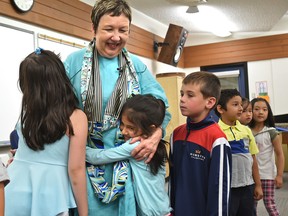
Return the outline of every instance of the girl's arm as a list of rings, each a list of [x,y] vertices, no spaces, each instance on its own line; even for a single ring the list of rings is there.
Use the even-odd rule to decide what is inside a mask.
[[[139,144],[138,142],[134,144],[130,145],[128,140],[125,143],[120,146],[114,148],[106,149],[95,149],[88,147],[86,147],[86,161],[92,164],[97,165],[105,164],[123,160],[127,159],[132,156],[130,155],[132,150]]]
[[[10,180],[9,181],[9,177],[6,169],[2,163],[1,158],[0,161],[0,216],[4,216],[5,200],[5,191],[4,187],[8,184]]]
[[[283,152],[281,140],[279,135],[278,135],[273,139],[272,143],[274,148],[274,150],[276,157],[277,177],[276,175],[275,182],[276,188],[281,188],[283,184],[283,180],[284,164],[284,154]]]
[[[252,170],[252,174],[254,182],[255,182],[254,197],[255,200],[259,200],[263,198],[263,192],[261,184],[261,182],[260,178],[258,165],[257,160],[255,155],[252,155],[253,161]]]
[[[5,198],[4,189],[4,182],[0,182],[0,216],[4,216]]]
[[[78,210],[80,216],[87,216],[88,214],[87,190],[86,185],[86,179],[85,156],[85,148],[87,139],[88,125],[87,118],[85,114],[80,110],[75,110],[70,118],[73,126],[74,134],[70,136],[69,160],[68,163],[68,171],[71,183]]]

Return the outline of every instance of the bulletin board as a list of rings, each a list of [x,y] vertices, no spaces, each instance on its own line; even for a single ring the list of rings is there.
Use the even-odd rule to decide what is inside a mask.
[[[61,56],[61,60],[64,61],[69,54],[83,47],[85,45],[79,45],[71,42],[58,39],[45,35],[36,34],[34,31],[30,31],[6,25],[0,23],[0,64],[0,98],[1,102],[0,109],[0,143],[4,143],[9,141],[9,137],[11,132],[15,127],[18,121],[21,109],[22,94],[18,85],[19,66],[22,60],[30,53],[34,51],[36,46],[53,51]]]

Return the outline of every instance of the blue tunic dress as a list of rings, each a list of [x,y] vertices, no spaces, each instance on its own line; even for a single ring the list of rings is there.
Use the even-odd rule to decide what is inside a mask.
[[[169,198],[167,193],[165,189],[165,173],[166,175],[165,167],[161,167],[156,175],[153,175],[149,167],[144,160],[138,161],[131,157],[131,151],[140,143],[130,144],[130,140],[120,146],[115,148],[100,150],[102,149],[93,149],[86,146],[86,160],[90,163],[98,165],[101,163],[109,163],[121,160],[129,159],[130,164],[132,171],[132,182],[136,200],[137,202],[137,216],[163,216],[168,214],[172,209],[170,206]]]
[[[5,188],[5,216],[37,216],[41,215],[54,216],[62,212],[68,211],[68,209],[76,207],[71,185],[69,180],[67,164],[68,165],[69,137],[65,135],[59,140],[52,144],[46,145],[44,150],[40,151],[34,151],[27,146],[20,129],[18,126],[17,131],[19,139],[18,149],[13,162],[9,166],[7,170],[10,177],[10,183]]]
[[[102,203],[95,195],[88,176],[87,179],[88,203],[89,215],[106,216],[136,216],[136,209],[134,193],[131,179],[131,172],[128,172],[128,178],[125,187],[125,195],[119,197],[114,201],[108,204]],[[102,96],[103,100],[102,102],[103,106],[102,110],[105,110],[105,108],[114,88],[119,75],[118,67],[118,61],[117,57],[110,59],[99,56],[100,75],[102,84]],[[151,94],[158,98],[162,99],[168,107],[168,103],[163,89],[143,63],[134,55],[130,54],[134,66],[139,80],[141,94]],[[81,71],[84,53],[86,49],[83,49],[75,52],[68,56],[64,64],[68,75],[75,89],[77,97],[81,101]],[[113,148],[116,134],[116,129],[114,128],[103,133],[104,148]],[[110,186],[113,173],[113,164],[107,164],[105,167],[105,172],[104,177]],[[170,120],[170,115],[168,112],[162,126],[165,128]],[[80,106],[83,108],[81,102]]]

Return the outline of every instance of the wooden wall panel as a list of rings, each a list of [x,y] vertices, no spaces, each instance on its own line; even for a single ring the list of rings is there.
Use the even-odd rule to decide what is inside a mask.
[[[77,0],[36,0],[32,9],[32,10],[27,13],[18,13],[12,6],[10,0],[0,0],[0,15],[6,16],[17,20],[65,34],[90,41],[93,37],[91,26],[90,16],[92,8],[91,6]],[[160,47],[158,53],[154,53],[153,47],[155,39],[156,40],[163,43],[164,39],[145,30],[134,25],[131,25],[130,39],[128,40],[127,47],[129,51],[137,55],[156,60],[161,49]],[[178,66],[184,67],[184,57],[182,56]]]
[[[231,41],[204,45],[186,47],[177,66],[184,68],[205,66],[240,62],[264,60],[278,58],[288,57],[288,34],[277,35]],[[91,40],[93,36],[91,29],[91,25],[90,16],[92,7],[84,3],[77,0],[36,0],[34,6],[30,12],[21,14],[15,11],[11,4],[10,0],[0,0],[0,14],[17,20],[35,25],[55,31],[87,40]],[[154,53],[153,47],[154,41],[163,42],[164,39],[152,33],[131,24],[130,38],[127,45],[128,50],[133,53],[147,58],[156,60],[162,47],[158,47],[158,53]]]
[[[288,34],[280,34],[282,35],[277,35],[254,38],[245,39],[218,43],[195,46],[185,47],[184,52],[184,63],[185,67],[194,67],[215,65],[222,64],[242,62],[264,60],[278,58],[288,57]]]
[[[36,0],[32,9],[32,10],[27,13],[20,13],[15,11],[11,4],[10,0],[0,0],[0,14],[6,16],[28,23],[69,35],[84,39],[87,39],[92,37],[90,20],[89,22],[86,18],[81,17],[87,17],[88,13],[86,12],[87,8],[84,3],[74,0],[70,0],[76,3],[72,5],[66,3],[62,0],[55,1],[51,0]],[[75,14],[79,14],[79,17],[75,16]]]

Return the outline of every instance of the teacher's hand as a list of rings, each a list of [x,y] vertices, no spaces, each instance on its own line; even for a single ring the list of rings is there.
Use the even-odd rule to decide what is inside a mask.
[[[141,160],[145,160],[145,163],[149,163],[153,157],[157,149],[159,143],[162,137],[162,130],[159,126],[159,128],[157,128],[155,132],[148,138],[137,137],[132,139],[133,140],[129,143],[135,143],[136,141],[140,141],[140,144],[136,147],[135,147],[131,153],[131,156],[135,158],[135,159],[139,161]]]

